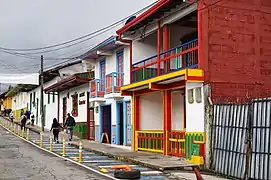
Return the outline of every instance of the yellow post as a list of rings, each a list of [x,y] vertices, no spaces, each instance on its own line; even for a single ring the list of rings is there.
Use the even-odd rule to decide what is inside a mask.
[[[166,157],[168,154],[168,146],[169,140],[168,136],[169,132],[170,131],[166,130],[166,148],[165,146],[166,150]]]
[[[135,131],[135,138],[134,136],[135,144],[134,151],[138,151],[138,131]]]
[[[65,157],[66,155],[65,142],[65,138],[63,138],[63,143],[62,152],[62,156]]]
[[[52,136],[50,134],[50,151],[52,152],[53,151],[52,144],[53,143],[52,140]]]
[[[29,128],[27,128],[27,133],[26,131],[27,135],[26,133],[26,138],[29,142],[30,137],[29,136]]]
[[[43,145],[43,132],[41,130],[40,135],[40,146],[42,149]]]
[[[82,163],[83,162],[82,157],[83,157],[82,150],[82,142],[80,140],[79,147],[79,161],[77,162]]]
[[[24,134],[25,128],[23,126],[21,135],[24,139]]]
[[[19,137],[20,135],[20,126],[16,126],[18,127],[18,131],[17,132]]]
[[[13,130],[16,135],[16,125],[14,123],[13,128]]]

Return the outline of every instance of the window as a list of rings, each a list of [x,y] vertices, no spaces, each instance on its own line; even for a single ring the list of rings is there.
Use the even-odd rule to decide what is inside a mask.
[[[72,94],[72,116],[77,117],[78,115],[78,94],[74,94],[73,96]]]
[[[53,92],[53,103],[55,103],[55,92]]]
[[[50,92],[48,95],[47,101],[48,99],[48,104],[50,104]]]
[[[188,92],[188,100],[189,104],[195,103],[194,102],[194,98],[193,89],[189,89]]]
[[[196,102],[199,103],[203,102],[202,101],[202,94],[201,87],[199,87],[195,89],[195,93],[196,97],[194,98],[196,98]]]

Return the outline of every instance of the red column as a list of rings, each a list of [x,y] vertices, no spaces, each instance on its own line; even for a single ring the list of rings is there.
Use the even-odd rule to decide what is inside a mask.
[[[139,110],[140,106],[140,96],[135,96],[135,131],[138,131],[139,130],[140,118],[140,108]]]
[[[202,44],[202,22],[201,18],[202,20],[201,11],[200,11],[202,8],[202,2],[200,1],[198,1],[198,7],[197,11],[198,21],[197,20],[198,24],[197,23],[198,31],[198,67],[201,68],[202,68],[203,64],[202,65],[203,60],[202,59],[203,55],[201,50]]]
[[[165,155],[168,149],[168,143],[167,145],[168,141],[167,136],[166,137],[167,132],[171,131],[171,123],[172,107],[172,101],[171,90],[165,90],[163,96],[163,102],[164,118],[164,138],[163,140],[164,144],[163,142],[164,149],[164,153]]]
[[[164,52],[168,50],[169,48],[169,36],[168,25],[165,24],[163,28],[163,50]],[[164,69],[166,72],[169,71],[170,67],[170,61],[168,60],[169,61],[164,61]],[[168,56],[167,52],[164,56],[164,58]]]
[[[132,125],[133,127],[133,143],[132,141],[133,145],[133,151],[135,147],[136,137],[137,139],[136,134],[135,132],[139,130],[140,116],[140,108],[139,110],[140,104],[140,97],[138,96],[132,95],[134,96],[133,100],[134,100],[132,108],[133,108],[134,124]]]
[[[157,54],[158,68],[157,66],[158,70],[158,77],[160,74],[160,55],[161,51],[160,53],[161,47],[161,24],[159,20],[158,22],[157,37]]]

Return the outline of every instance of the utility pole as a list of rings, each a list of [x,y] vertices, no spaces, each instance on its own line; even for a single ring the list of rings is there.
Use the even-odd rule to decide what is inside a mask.
[[[44,119],[45,121],[44,116],[44,92],[43,94],[44,88],[43,89],[44,84],[43,69],[43,55],[41,55],[41,68],[40,73],[41,89],[41,93],[40,91],[41,95],[40,97],[41,101],[41,104],[40,102],[41,106],[41,117],[42,131],[44,131],[45,122]]]

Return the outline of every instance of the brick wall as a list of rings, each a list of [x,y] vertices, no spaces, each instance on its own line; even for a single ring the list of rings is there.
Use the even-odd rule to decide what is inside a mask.
[[[199,16],[201,32],[200,55],[201,62],[199,66],[205,70],[206,83],[211,83],[212,98],[215,100],[229,98],[233,100],[247,95],[252,96],[267,95],[271,89],[271,0],[209,0],[201,1],[199,8]]]

